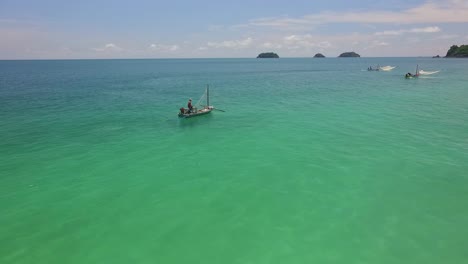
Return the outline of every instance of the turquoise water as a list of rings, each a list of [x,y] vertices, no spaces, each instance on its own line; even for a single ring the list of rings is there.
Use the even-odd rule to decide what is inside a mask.
[[[468,231],[468,60],[415,58],[363,58],[283,59],[276,60],[236,59],[26,61],[0,61],[0,263],[348,263],[468,263]],[[204,91],[206,84],[210,84],[211,103],[226,112],[214,111],[210,115],[184,120],[177,120],[177,111],[191,96],[196,101]],[[417,64],[426,71],[441,70],[437,74],[409,80],[402,78],[406,72],[414,72]],[[392,72],[366,72],[367,66],[376,64],[398,66]]]

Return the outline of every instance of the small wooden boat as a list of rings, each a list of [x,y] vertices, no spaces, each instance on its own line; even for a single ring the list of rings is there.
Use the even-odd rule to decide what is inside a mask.
[[[197,116],[209,114],[213,109],[214,111],[214,107],[209,105],[209,87],[208,85],[205,91],[205,92],[202,96],[197,104],[198,106],[200,102],[206,95],[206,105],[201,105],[201,109],[196,108],[198,107],[193,107],[191,111],[189,111],[189,109],[184,108],[180,108],[180,112],[178,113],[178,117],[181,118],[189,118]]]

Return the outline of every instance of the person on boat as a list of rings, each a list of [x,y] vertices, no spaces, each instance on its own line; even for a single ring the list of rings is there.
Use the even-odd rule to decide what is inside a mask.
[[[192,99],[190,98],[187,105],[188,109],[188,113],[192,113],[193,108],[192,103]]]
[[[406,78],[418,76],[413,74],[409,72],[406,74],[405,75]]]

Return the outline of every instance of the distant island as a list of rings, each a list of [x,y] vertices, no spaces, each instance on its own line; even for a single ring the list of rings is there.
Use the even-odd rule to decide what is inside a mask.
[[[268,52],[266,53],[261,53],[256,57],[259,58],[279,58],[278,54],[272,52]]]
[[[337,57],[360,57],[360,55],[354,52],[345,52],[341,54]]]
[[[431,58],[440,58],[440,56],[438,55],[434,56]]]
[[[468,45],[462,45],[459,47],[456,45],[452,45],[448,51],[446,56],[444,57],[449,58],[468,58]]]
[[[318,53],[314,55],[314,58],[325,58],[325,56],[323,54],[319,53]]]

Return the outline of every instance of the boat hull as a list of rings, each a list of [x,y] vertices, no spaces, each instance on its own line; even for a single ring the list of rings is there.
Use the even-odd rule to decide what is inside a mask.
[[[189,113],[183,113],[185,114],[180,113],[178,114],[179,118],[190,118],[198,116],[205,115],[211,113],[213,109],[211,107],[210,109],[206,109],[198,110],[197,112]]]
[[[405,78],[408,79],[418,78],[419,76],[420,75],[416,75],[406,76],[405,74]]]

